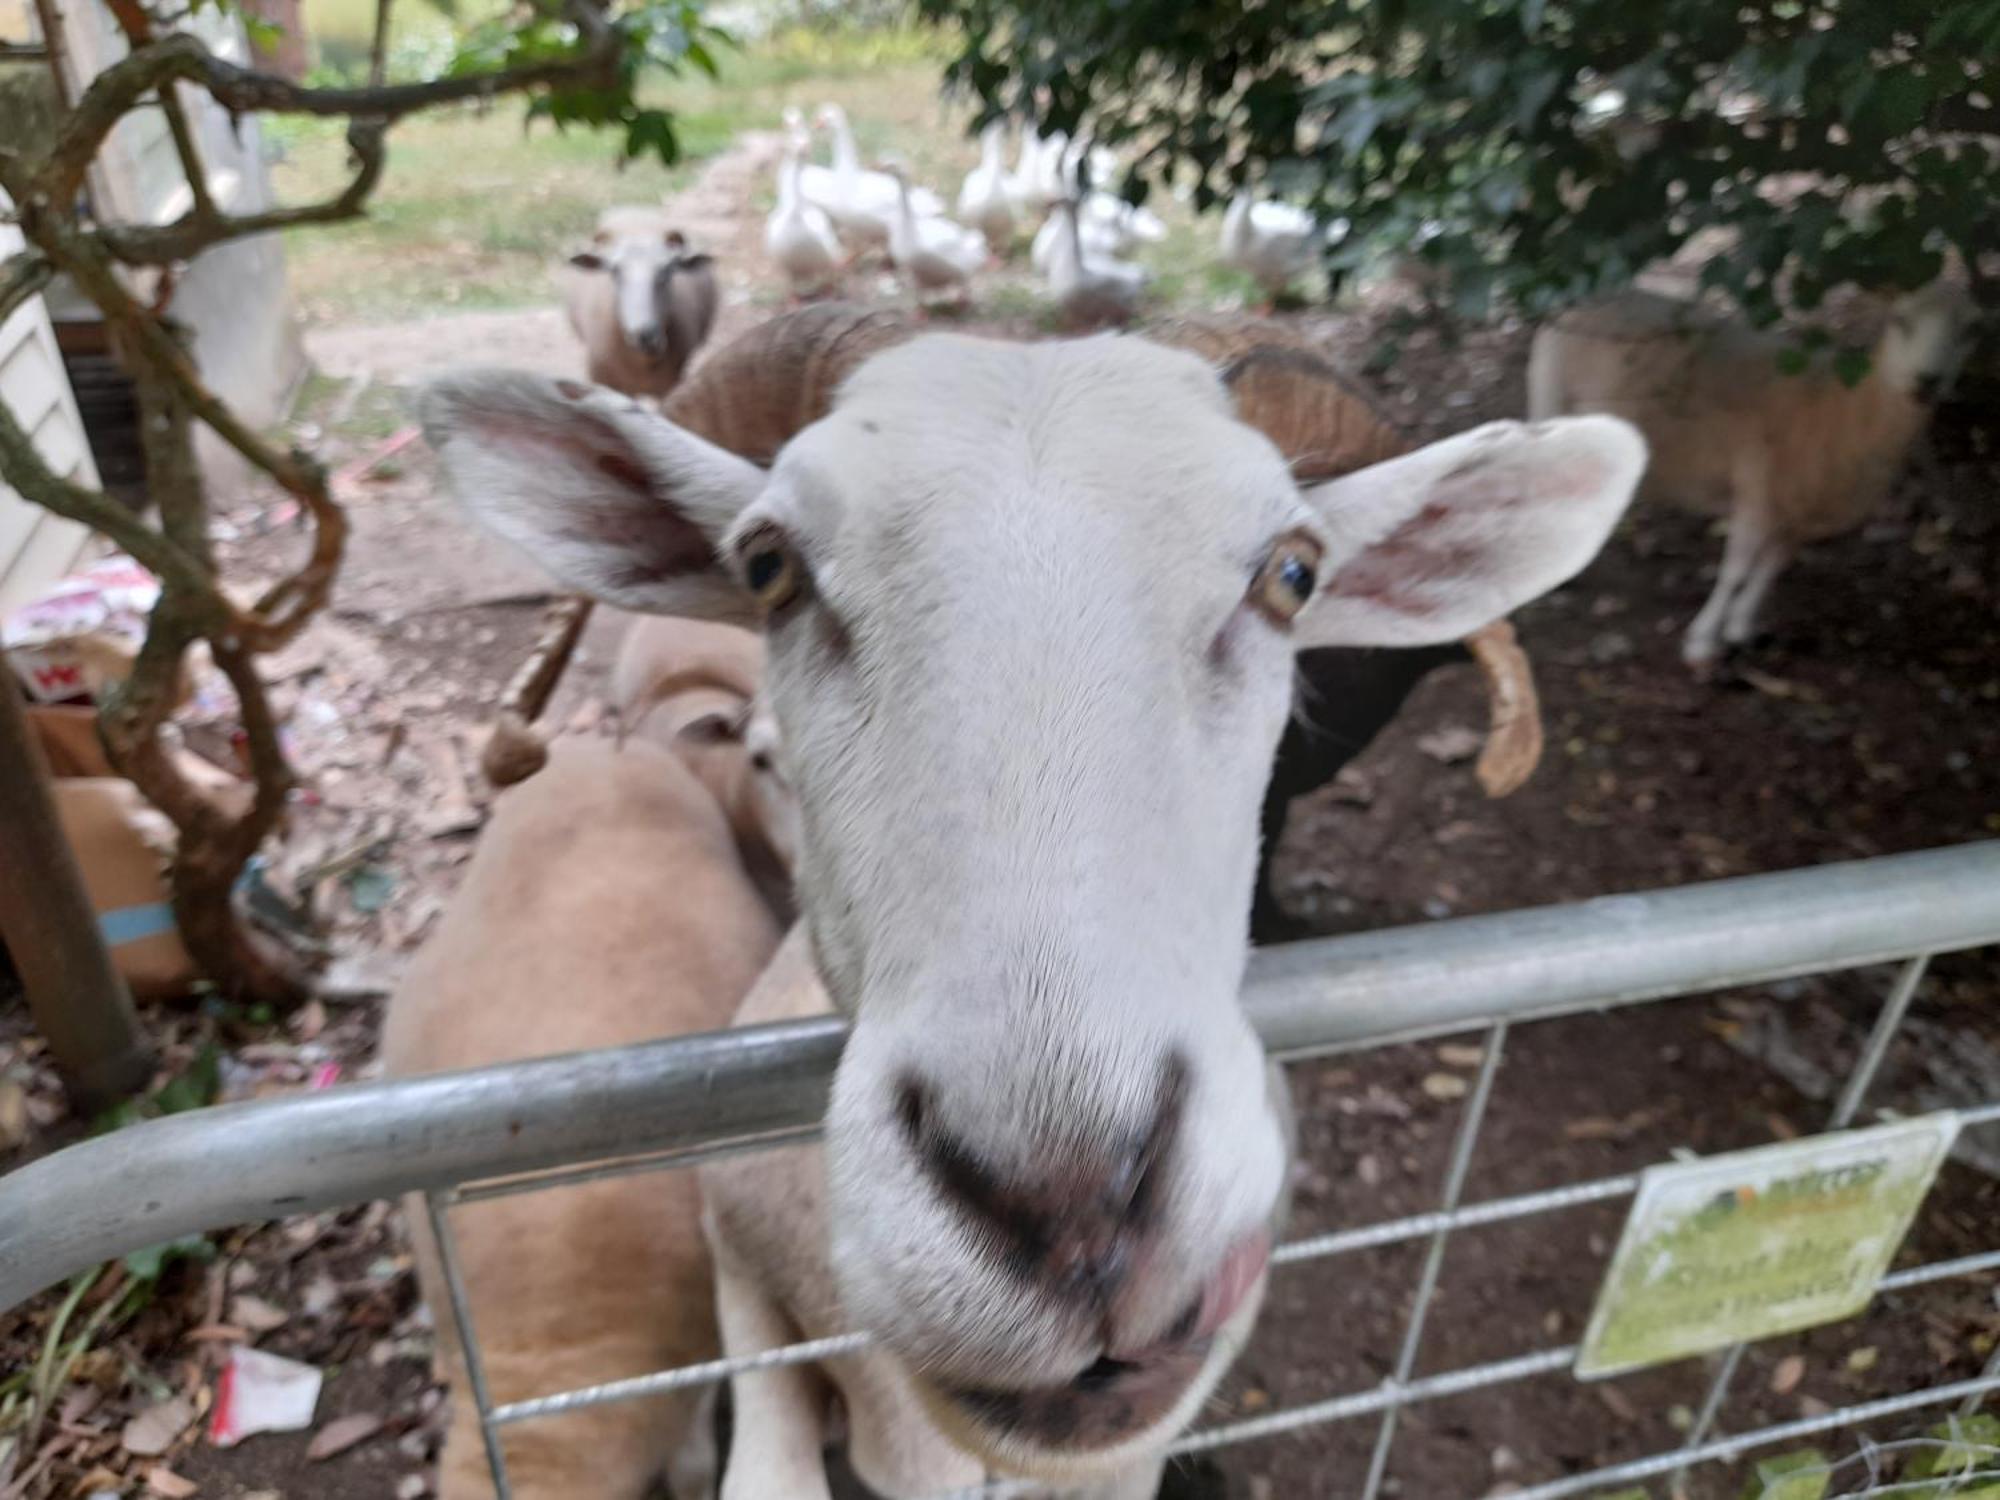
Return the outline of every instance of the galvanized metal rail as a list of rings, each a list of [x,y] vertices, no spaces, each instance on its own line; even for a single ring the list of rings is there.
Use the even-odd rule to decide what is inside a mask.
[[[1907,959],[1835,1106],[1829,1129],[1856,1120],[1932,954],[2000,943],[2000,841],[1289,946],[1254,956],[1244,999],[1269,1049],[1288,1059],[1483,1027],[1487,1057],[1462,1115],[1443,1201],[1435,1212],[1293,1242],[1276,1255],[1279,1266],[1395,1242],[1430,1241],[1394,1375],[1376,1388],[1189,1434],[1175,1451],[1196,1452],[1364,1415],[1380,1418],[1375,1451],[1359,1493],[1370,1498],[1381,1490],[1403,1406],[1567,1369],[1575,1351],[1557,1348],[1413,1380],[1448,1235],[1632,1193],[1631,1175],[1494,1200],[1462,1203],[1507,1029],[1526,1020],[1786,977]],[[150,1124],[77,1146],[0,1179],[0,1309],[88,1265],[182,1234],[418,1191],[426,1192],[449,1272],[453,1259],[447,1209],[453,1204],[799,1140],[814,1133],[845,1030],[832,1020],[675,1039],[669,1042],[210,1110]],[[2000,1385],[1999,1356],[1977,1379],[1884,1397],[1804,1422],[1717,1438],[1735,1358],[1722,1361],[1696,1429],[1680,1449],[1526,1490],[1548,1500],[1732,1456],[1755,1444],[1952,1401],[1971,1403]],[[497,1406],[483,1387],[474,1392],[503,1500],[508,1492],[497,1436],[504,1425],[848,1351],[867,1342],[858,1334],[739,1361],[725,1361]],[[2000,1250],[1898,1271],[1888,1285],[1899,1288],[2000,1271]],[[1964,1112],[1967,1125],[2000,1122],[2000,1100]],[[453,1308],[468,1326],[469,1298],[452,1276]],[[464,1325],[468,1351],[478,1364],[477,1329]]]

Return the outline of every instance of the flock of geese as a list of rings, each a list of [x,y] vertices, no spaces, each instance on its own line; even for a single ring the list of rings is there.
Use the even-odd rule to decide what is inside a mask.
[[[950,217],[937,193],[913,182],[895,160],[864,168],[846,112],[830,103],[817,110],[810,130],[802,111],[788,107],[776,202],[765,225],[765,248],[797,298],[824,292],[857,260],[871,252],[883,254],[920,299],[969,300],[972,278],[998,260],[1008,259],[1030,233],[1029,259],[1067,323],[1093,325],[1127,322],[1137,310],[1150,273],[1133,257],[1144,245],[1165,239],[1166,227],[1155,214],[1083,183],[1086,160],[1092,181],[1110,180],[1118,163],[1105,149],[1019,127],[1012,168],[1006,162],[1006,124],[997,120],[983,129],[979,164],[966,175]],[[1223,217],[1219,246],[1220,261],[1248,274],[1273,301],[1316,261],[1328,233],[1304,209],[1239,193]],[[831,161],[813,161],[815,130],[831,136]]]

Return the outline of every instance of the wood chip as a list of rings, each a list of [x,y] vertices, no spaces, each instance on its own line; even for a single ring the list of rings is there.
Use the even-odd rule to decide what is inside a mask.
[[[1485,736],[1482,732],[1463,725],[1450,725],[1418,738],[1415,745],[1424,754],[1445,764],[1453,764],[1469,760],[1479,752],[1485,743]]]
[[[148,1492],[168,1500],[184,1500],[197,1494],[200,1486],[163,1466],[156,1466],[147,1472],[145,1479]]]
[[[1441,1101],[1450,1101],[1462,1098],[1469,1092],[1469,1083],[1460,1075],[1448,1073],[1433,1073],[1426,1076],[1421,1083],[1422,1091],[1430,1098]]]
[[[289,1321],[289,1315],[283,1310],[253,1295],[240,1295],[231,1300],[229,1312],[230,1321],[254,1333],[265,1333],[282,1326]]]
[[[1770,1390],[1776,1395],[1786,1395],[1797,1389],[1802,1382],[1806,1371],[1806,1362],[1802,1355],[1793,1354],[1781,1359],[1773,1369],[1769,1383]]]
[[[1476,1068],[1483,1062],[1485,1055],[1484,1046],[1465,1044],[1443,1044],[1436,1049],[1439,1060],[1449,1067],[1460,1068]]]
[[[120,1435],[120,1443],[126,1452],[142,1457],[156,1457],[168,1451],[177,1439],[195,1420],[195,1412],[191,1403],[184,1398],[176,1397],[150,1405],[127,1421]]]
[[[184,1342],[248,1343],[251,1336],[249,1329],[233,1324],[217,1322],[197,1325],[182,1335]]]
[[[372,1413],[358,1413],[335,1419],[318,1430],[306,1451],[307,1461],[321,1461],[343,1453],[378,1434],[385,1425],[382,1415]]]

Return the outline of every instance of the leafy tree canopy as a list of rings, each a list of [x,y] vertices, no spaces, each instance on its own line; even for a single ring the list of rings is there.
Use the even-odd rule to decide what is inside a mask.
[[[980,99],[986,115],[1013,111],[1138,152],[1124,187],[1131,197],[1181,172],[1204,207],[1247,181],[1352,224],[1329,258],[1336,274],[1376,257],[1414,253],[1439,273],[1458,311],[1476,315],[1501,294],[1532,313],[1624,281],[1705,230],[1727,229],[1739,243],[1703,273],[1762,323],[1779,315],[1774,279],[1785,269],[1792,301],[1809,309],[1836,285],[1913,288],[1937,275],[1951,246],[1969,261],[2000,244],[2000,0],[1325,0],[918,0],[923,13],[964,38],[950,76]],[[1978,291],[1993,306],[1991,276]]]

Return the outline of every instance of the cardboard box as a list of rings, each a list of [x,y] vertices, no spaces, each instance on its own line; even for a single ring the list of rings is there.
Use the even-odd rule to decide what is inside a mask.
[[[114,965],[138,999],[183,995],[196,975],[173,921],[165,872],[175,844],[175,828],[132,784],[114,775],[97,737],[94,710],[83,708],[30,708],[27,716],[53,772],[51,788],[59,817],[75,855]],[[1,678],[0,691],[12,691]]]

